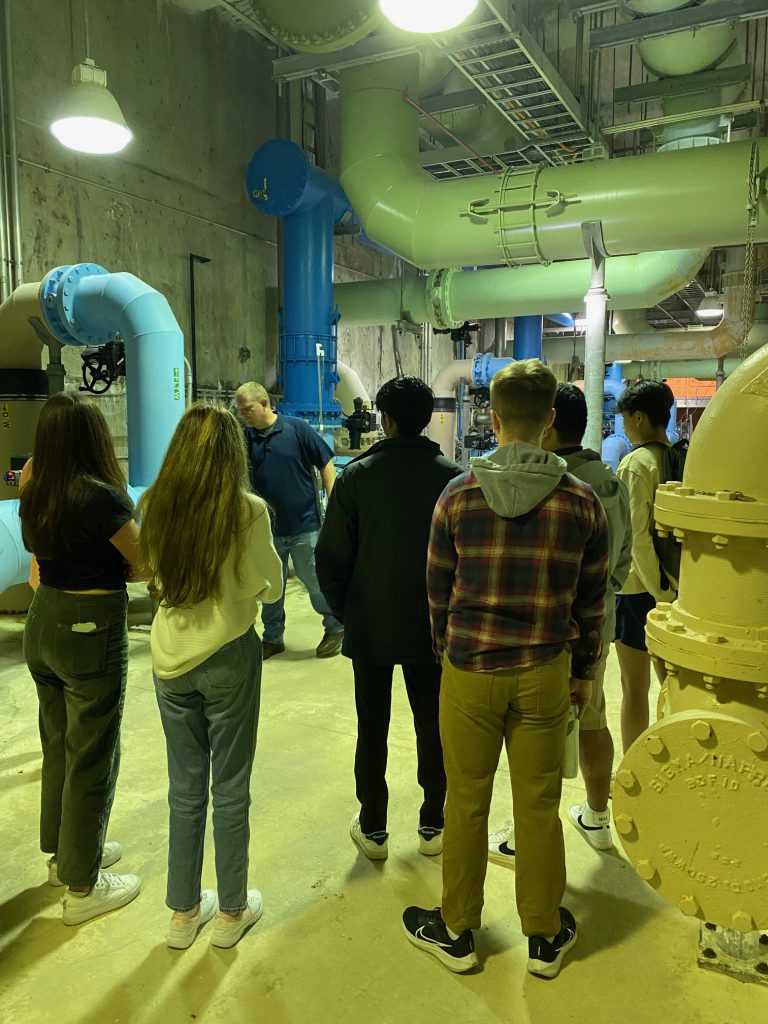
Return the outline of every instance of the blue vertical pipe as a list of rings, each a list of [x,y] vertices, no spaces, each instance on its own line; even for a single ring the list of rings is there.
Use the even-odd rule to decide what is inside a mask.
[[[333,301],[333,226],[350,214],[350,204],[339,183],[311,164],[300,148],[288,140],[272,139],[254,153],[248,168],[247,183],[249,199],[261,212],[283,218],[283,305],[280,330],[281,381],[284,397],[280,411],[332,428],[341,425],[341,408],[335,398],[337,351],[336,327],[337,317]]]
[[[533,358],[542,359],[543,325],[543,315],[530,315],[514,317],[513,359],[518,360]]]

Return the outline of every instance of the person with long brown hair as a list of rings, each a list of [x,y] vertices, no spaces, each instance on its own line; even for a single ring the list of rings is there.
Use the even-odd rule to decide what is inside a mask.
[[[38,691],[39,724],[43,755],[40,838],[42,852],[49,853],[49,884],[69,886],[63,900],[63,922],[72,926],[127,904],[140,893],[138,876],[109,874],[102,871],[121,857],[121,846],[104,842],[119,768],[119,739],[127,671],[126,577],[138,562],[138,531],[107,423],[98,407],[69,391],[51,397],[42,408],[32,458],[26,463],[20,484],[20,515],[25,546],[34,554],[31,581],[37,588],[25,622],[24,655]]]
[[[156,693],[166,739],[169,780],[170,829],[166,904],[173,911],[166,943],[173,948],[188,948],[201,927],[216,914],[212,942],[218,947],[232,947],[263,912],[263,901],[258,889],[248,889],[250,779],[255,751],[260,699],[262,648],[254,626],[260,602],[276,601],[282,596],[282,564],[273,545],[269,508],[250,488],[245,440],[235,417],[224,408],[195,404],[183,414],[156,481],[140,500],[142,558],[151,590],[160,604],[150,633]],[[200,889],[210,776],[218,892]]]

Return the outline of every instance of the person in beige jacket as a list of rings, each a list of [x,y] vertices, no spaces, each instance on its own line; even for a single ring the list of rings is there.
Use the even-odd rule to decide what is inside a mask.
[[[649,726],[650,657],[645,642],[645,620],[658,601],[673,601],[677,581],[669,581],[663,572],[653,542],[655,492],[662,478],[663,449],[670,444],[666,433],[675,397],[665,382],[643,380],[629,386],[619,398],[616,409],[623,416],[626,435],[634,447],[620,463],[617,474],[628,490],[632,525],[632,562],[629,574],[617,598],[616,609],[616,648],[621,672],[622,690],[621,728],[624,753]],[[664,678],[663,668],[655,662],[656,671],[660,684]]]
[[[258,889],[248,889],[250,778],[255,753],[260,697],[262,646],[253,626],[261,603],[277,601],[282,595],[282,564],[273,544],[269,510],[265,502],[250,491],[245,440],[235,417],[222,407],[194,405],[182,416],[156,481],[141,499],[141,551],[150,589],[160,604],[152,626],[151,645],[156,693],[167,746],[170,814],[167,905],[173,911],[166,945],[178,949],[190,947],[199,929],[215,915],[212,944],[228,949],[262,915],[263,903]],[[213,825],[218,891],[201,890],[205,828],[209,795],[209,777],[213,803]]]

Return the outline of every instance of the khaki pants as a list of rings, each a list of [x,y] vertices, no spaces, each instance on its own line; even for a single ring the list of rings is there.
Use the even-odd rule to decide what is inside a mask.
[[[524,935],[554,936],[560,930],[559,908],[565,888],[565,854],[559,811],[564,749],[569,705],[570,655],[566,651],[553,660],[519,670],[477,674],[456,668],[445,657],[441,684],[440,727],[447,780],[447,797],[444,832],[442,917],[454,932],[480,928],[488,848],[488,819],[494,779],[502,744],[506,744],[514,805],[517,906]]]

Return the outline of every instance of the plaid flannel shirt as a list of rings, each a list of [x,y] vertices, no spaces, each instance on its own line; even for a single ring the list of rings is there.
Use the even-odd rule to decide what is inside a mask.
[[[519,668],[550,660],[569,645],[572,653],[572,677],[592,679],[600,655],[609,563],[609,543],[607,518],[593,489],[566,473],[547,497],[528,513],[510,518],[494,514],[471,471],[453,480],[442,493],[433,514],[428,555],[427,581],[434,645],[438,658],[445,653],[454,666],[477,673]]]

